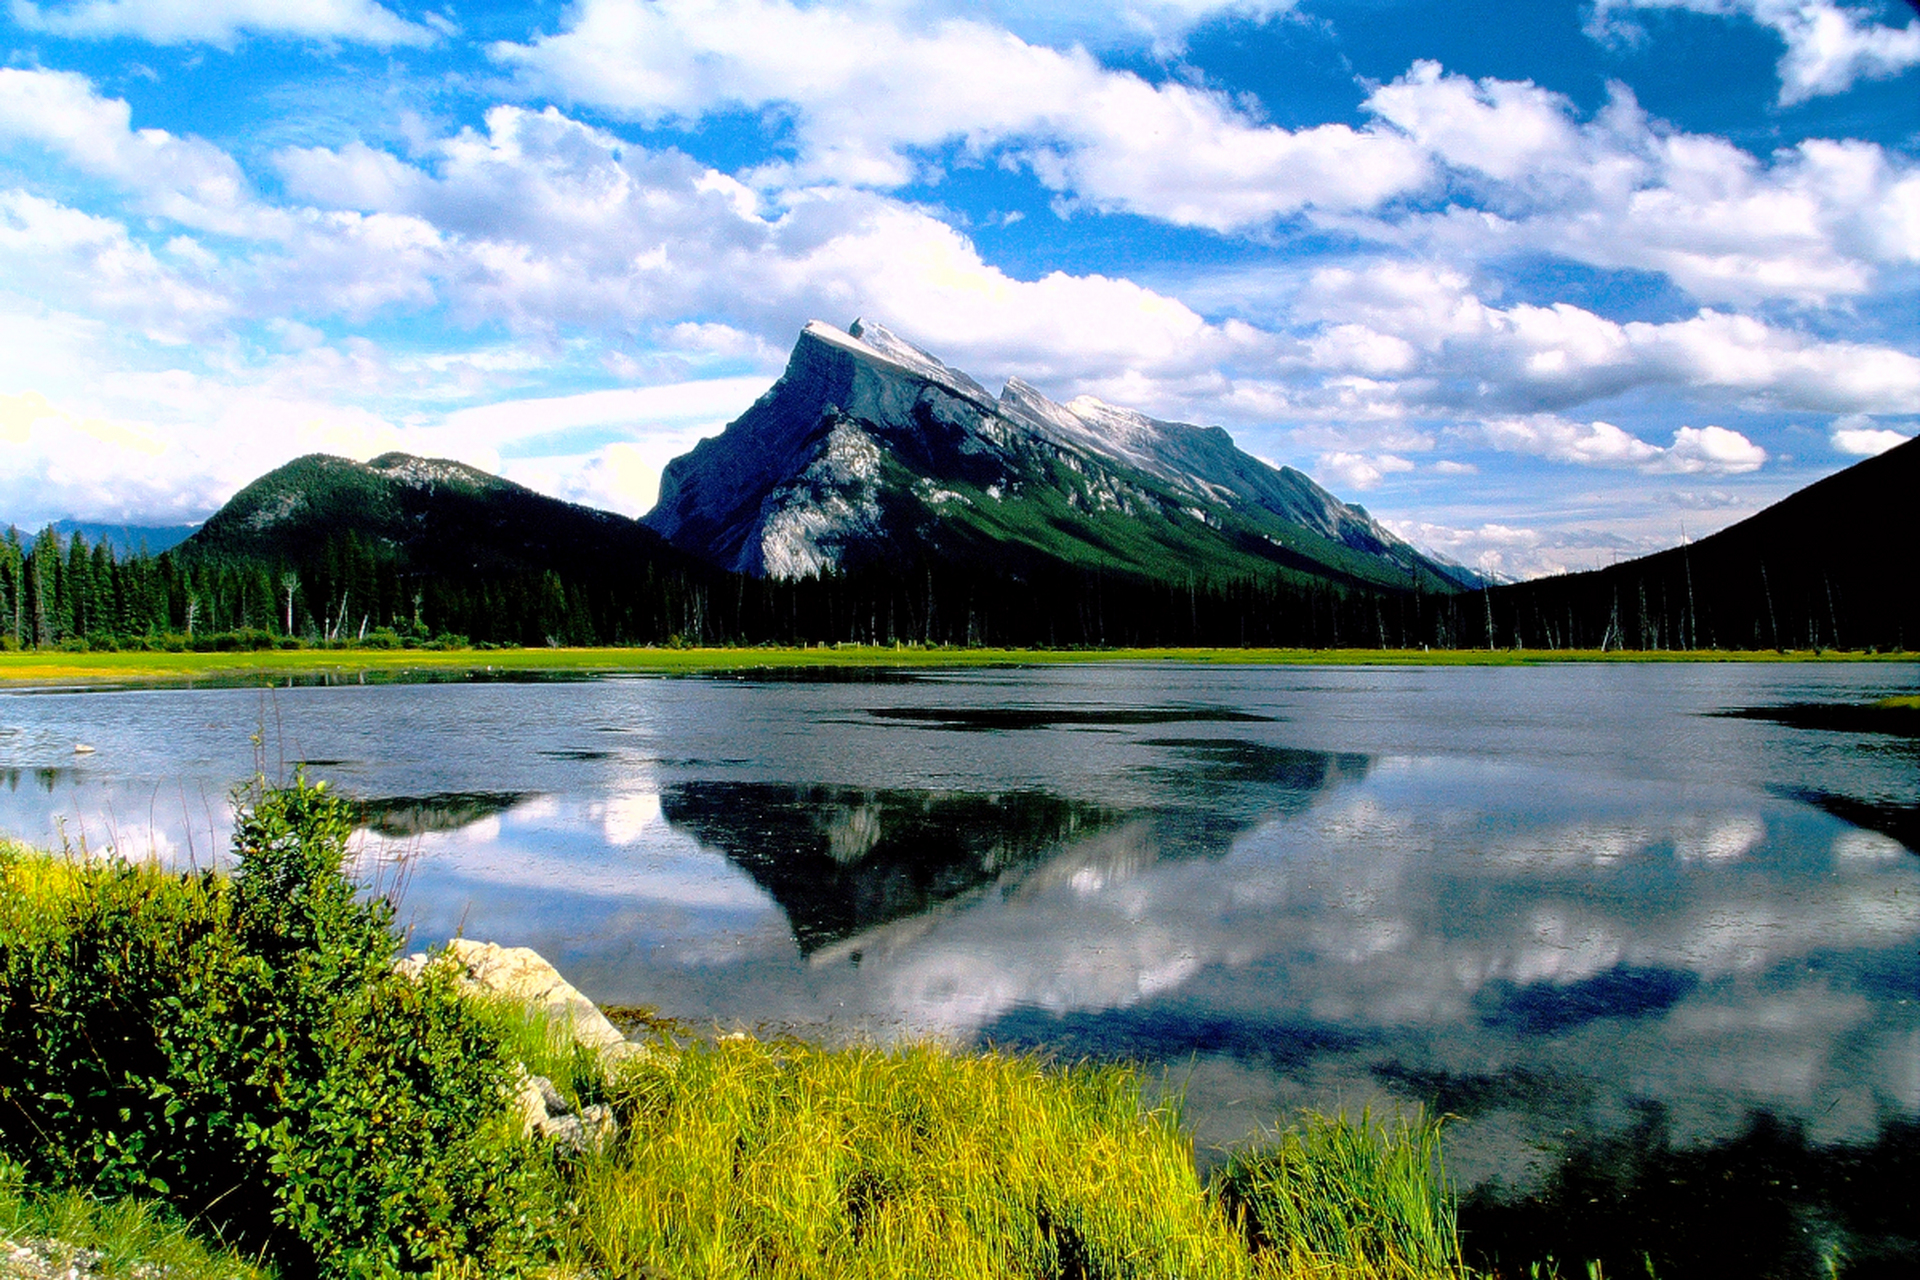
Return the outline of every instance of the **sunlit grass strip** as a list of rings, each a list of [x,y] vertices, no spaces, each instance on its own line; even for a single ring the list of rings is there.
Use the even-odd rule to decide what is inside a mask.
[[[1072,663],[1173,662],[1215,665],[1362,666],[1525,666],[1562,663],[1915,661],[1914,655],[1799,651],[1665,651],[1151,648],[1086,650],[843,645],[811,648],[720,647],[679,649],[617,648],[478,650],[305,650],[246,652],[0,653],[0,684],[41,685],[146,682],[187,682],[199,679],[259,681],[327,676],[349,681],[362,677],[455,676],[464,673],[652,674],[808,667],[965,667]]]
[[[1242,1277],[1256,1274],[1241,1238],[1196,1178],[1188,1139],[1171,1109],[1144,1105],[1137,1076],[1122,1067],[1049,1068],[1025,1057],[952,1051],[938,1046],[819,1048],[798,1043],[730,1039],[673,1052],[631,1066],[614,1090],[625,1132],[617,1148],[582,1164],[574,1187],[578,1261],[606,1273],[715,1277]]]
[[[1400,1280],[1460,1273],[1461,1265],[1453,1192],[1443,1169],[1439,1123],[1418,1117],[1377,1122],[1365,1111],[1359,1119],[1308,1115],[1274,1141],[1235,1152],[1214,1182],[1220,1200],[1238,1216],[1254,1248],[1283,1256],[1293,1271],[1340,1273],[1358,1264],[1370,1274]]]
[[[0,1274],[15,1275],[3,1265],[10,1247],[27,1247],[60,1270],[48,1274],[68,1275],[78,1250],[98,1255],[90,1270],[77,1272],[108,1277],[165,1277],[169,1280],[271,1280],[272,1271],[198,1241],[184,1226],[153,1204],[132,1199],[105,1204],[78,1191],[34,1192],[23,1187],[16,1169],[0,1163]]]

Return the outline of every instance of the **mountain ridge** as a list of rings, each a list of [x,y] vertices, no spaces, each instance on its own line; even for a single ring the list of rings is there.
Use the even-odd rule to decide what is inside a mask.
[[[1462,643],[1551,648],[1732,648],[1907,647],[1920,642],[1920,573],[1914,568],[1912,498],[1920,489],[1920,439],[1914,439],[1814,482],[1742,520],[1706,537],[1608,567],[1497,586],[1489,591],[1486,628]]]
[[[731,571],[786,579],[926,556],[936,559],[989,556],[1017,577],[1049,561],[1161,581],[1197,574],[1228,578],[1283,571],[1378,587],[1452,590],[1479,583],[1472,573],[1425,555],[1295,470],[1273,467],[1240,451],[1224,430],[1165,421],[1084,396],[1062,406],[1017,377],[996,398],[974,379],[879,325],[857,320],[846,332],[816,320],[803,327],[780,379],[737,420],[666,467],[657,504],[642,521],[683,549]]]

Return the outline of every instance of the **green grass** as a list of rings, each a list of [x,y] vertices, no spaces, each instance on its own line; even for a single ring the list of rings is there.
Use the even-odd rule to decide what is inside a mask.
[[[163,1276],[170,1280],[271,1280],[272,1270],[198,1240],[179,1220],[151,1202],[130,1199],[104,1203],[74,1189],[34,1192],[23,1185],[17,1168],[0,1164],[0,1257],[8,1246],[27,1246],[58,1266],[71,1259],[76,1249],[99,1254],[93,1265],[97,1274],[113,1279]]]
[[[1798,651],[1619,651],[1163,648],[1072,650],[845,645],[813,648],[575,648],[496,650],[305,650],[214,653],[127,652],[123,653],[0,652],[0,685],[116,684],[206,680],[267,682],[287,678],[387,679],[457,678],[463,674],[670,674],[737,669],[819,667],[969,667],[1069,663],[1162,662],[1210,665],[1311,665],[1524,666],[1565,663],[1857,661],[1915,661],[1912,655]]]
[[[1445,1176],[1440,1147],[1440,1125],[1417,1118],[1377,1122],[1365,1111],[1358,1121],[1311,1115],[1273,1141],[1235,1152],[1214,1183],[1222,1202],[1239,1214],[1254,1245],[1284,1255],[1293,1271],[1337,1266],[1349,1259],[1364,1259],[1383,1276],[1414,1278],[1458,1273],[1461,1267],[1453,1191]]]
[[[1252,1261],[1237,1230],[1196,1178],[1188,1139],[1171,1109],[1145,1107],[1136,1075],[1119,1067],[1048,1068],[1028,1058],[915,1045],[889,1050],[725,1039],[645,1060],[628,1069],[612,1089],[625,1135],[617,1150],[583,1165],[573,1186],[580,1213],[568,1241],[579,1262],[608,1274],[764,1277],[1236,1277],[1252,1275]]]

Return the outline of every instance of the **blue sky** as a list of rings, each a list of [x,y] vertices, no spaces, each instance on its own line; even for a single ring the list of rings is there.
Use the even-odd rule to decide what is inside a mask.
[[[560,496],[640,514],[666,461],[735,416],[770,383],[805,320],[877,319],[991,385],[1018,374],[1060,399],[1086,393],[1168,418],[1226,426],[1249,452],[1302,469],[1425,547],[1510,575],[1589,567],[1711,531],[1920,430],[1920,16],[1892,0],[1606,0],[1436,4],[1394,0],[1152,0],[1127,6],[671,0],[416,4],[406,0],[11,0],[0,96],[0,519],[171,523],[200,519],[265,469],[315,449],[365,458],[390,449],[460,458]]]

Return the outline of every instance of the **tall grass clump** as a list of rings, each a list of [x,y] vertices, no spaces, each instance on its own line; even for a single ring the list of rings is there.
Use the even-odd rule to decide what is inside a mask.
[[[29,1250],[56,1275],[85,1274],[140,1280],[271,1280],[271,1271],[231,1252],[211,1249],[192,1236],[182,1224],[152,1202],[133,1199],[105,1203],[76,1190],[34,1192],[26,1186],[24,1168],[0,1160],[0,1249],[11,1247]],[[0,1265],[0,1275],[37,1274],[24,1265],[16,1273]]]
[[[1238,1218],[1252,1248],[1284,1263],[1288,1273],[1360,1275],[1402,1280],[1458,1275],[1462,1270],[1453,1194],[1442,1164],[1439,1120],[1418,1116],[1379,1122],[1365,1111],[1360,1117],[1308,1115],[1273,1141],[1233,1153],[1213,1184],[1222,1204]]]
[[[1196,1178],[1189,1141],[1171,1110],[1144,1106],[1137,1076],[1124,1068],[1081,1066],[1051,1070],[1026,1057],[956,1052],[938,1046],[821,1048],[798,1043],[727,1039],[646,1057],[628,1067],[613,1089],[624,1141],[577,1169],[572,1246],[584,1265],[608,1275],[799,1278],[916,1277],[1237,1277],[1249,1274],[1245,1247]]]
[[[235,819],[235,875],[181,874],[130,862],[0,854],[0,1154],[18,1162],[31,1185],[158,1202],[200,1230],[273,1262],[284,1276],[514,1275],[537,1248],[542,1203],[536,1162],[526,1160],[505,1100],[515,1067],[493,1022],[474,1011],[444,971],[411,980],[393,972],[397,940],[388,903],[361,897],[341,872],[354,807],[300,778],[284,789],[255,784]]]

